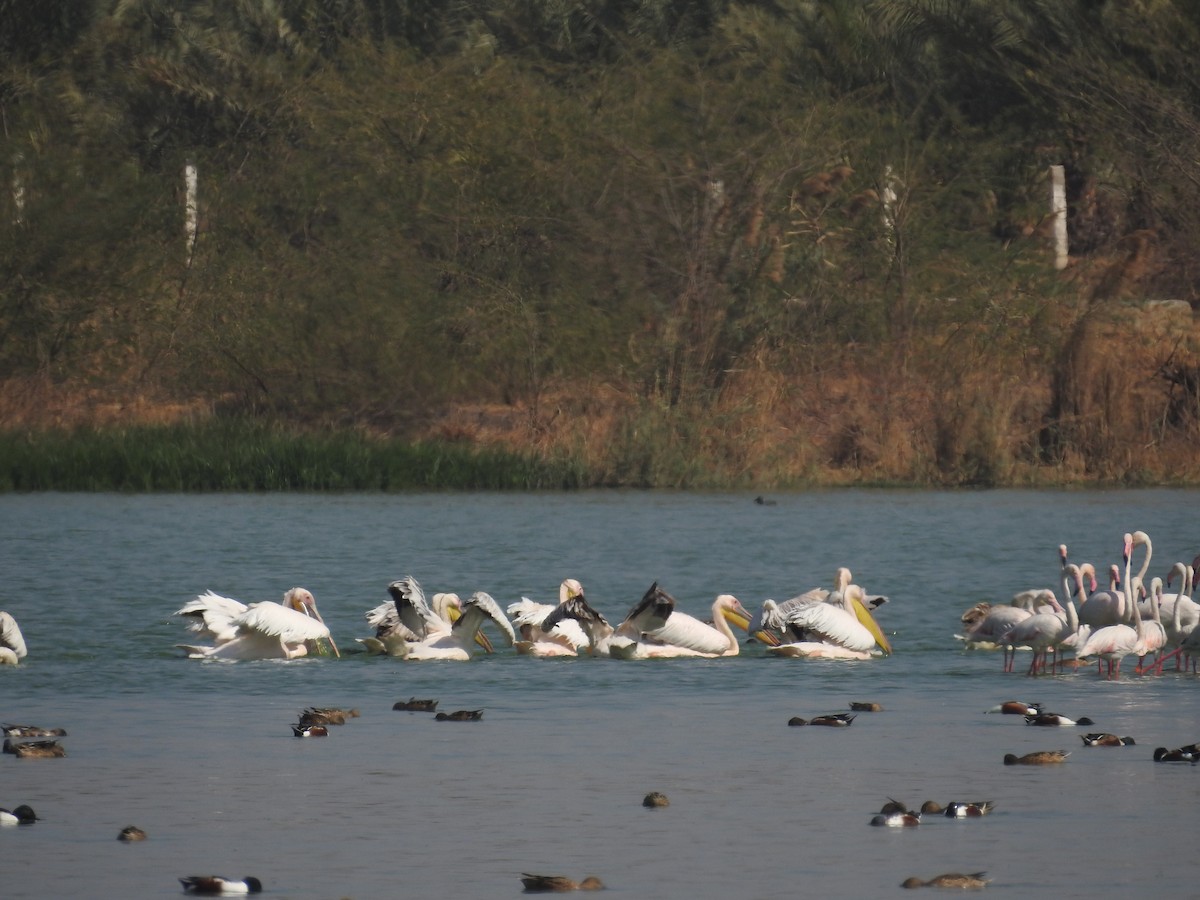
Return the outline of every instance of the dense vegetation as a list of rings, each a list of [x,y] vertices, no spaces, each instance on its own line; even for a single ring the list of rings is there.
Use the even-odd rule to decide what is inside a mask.
[[[394,440],[471,454],[510,450],[517,474],[489,484],[794,485],[809,483],[999,483],[1200,481],[1200,365],[1191,314],[1200,292],[1200,7],[1187,0],[423,0],[0,0],[0,421],[8,430],[0,455],[8,487],[55,479],[25,477],[20,447],[98,446],[74,427],[115,427],[114,441],[208,445],[212,418],[251,422],[249,445],[269,445],[282,433],[390,452]],[[1066,167],[1072,265],[1057,272],[1047,232],[1050,165]],[[185,236],[185,165],[198,170],[197,232]],[[249,474],[193,486],[287,486],[289,480]],[[328,487],[407,486],[377,472]]]

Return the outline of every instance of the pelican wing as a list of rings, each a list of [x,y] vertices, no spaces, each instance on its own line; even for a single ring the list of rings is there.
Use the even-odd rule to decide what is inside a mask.
[[[512,625],[501,608],[487,592],[477,591],[465,602],[462,616],[453,624],[453,635],[463,643],[472,640],[486,620],[491,620],[504,633],[510,646],[515,642],[516,636]]]
[[[519,601],[507,606],[507,612],[516,628],[531,627],[535,629],[535,637],[539,634],[550,640],[562,643],[573,651],[589,645],[591,641],[586,631],[576,617],[562,614],[560,605],[541,604],[524,597]],[[550,616],[557,617],[551,622]]]
[[[437,616],[427,602],[422,589],[414,577],[407,576],[388,585],[388,591],[392,598],[401,622],[415,635],[422,638],[432,633],[446,631],[446,622]]]
[[[507,613],[513,625],[519,628],[527,625],[540,628],[544,619],[556,610],[556,605],[552,604],[539,603],[523,596],[520,601],[514,602],[507,607]]]
[[[651,586],[641,600],[632,608],[618,628],[623,633],[634,636],[638,633],[650,633],[665,625],[673,613],[676,605],[676,600],[660,588],[655,581]]]
[[[702,654],[722,655],[729,649],[728,639],[713,627],[685,613],[674,611],[663,626],[645,633],[654,641]]]
[[[867,652],[876,645],[876,636],[854,616],[844,610],[826,603],[816,603],[794,609],[787,619],[788,622],[819,634],[828,642],[852,650]]]
[[[263,602],[254,604],[233,620],[242,634],[248,631],[278,639],[289,644],[331,638],[331,633],[327,626],[318,620],[274,602]]]
[[[221,595],[209,590],[186,603],[173,615],[189,617],[193,620],[189,625],[189,629],[217,642],[229,641],[236,636],[236,625],[233,621],[248,609],[245,603]]]

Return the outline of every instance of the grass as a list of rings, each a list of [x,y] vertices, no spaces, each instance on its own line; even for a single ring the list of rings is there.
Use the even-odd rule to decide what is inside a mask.
[[[396,491],[426,489],[501,490],[569,489],[586,486],[580,467],[570,460],[549,461],[496,449],[369,438],[357,432],[308,433],[241,420],[158,426],[38,431],[0,431],[0,491],[47,491],[198,492],[225,491]]]

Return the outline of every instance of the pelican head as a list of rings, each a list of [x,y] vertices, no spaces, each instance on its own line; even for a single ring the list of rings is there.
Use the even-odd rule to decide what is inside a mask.
[[[581,583],[577,580],[573,578],[567,578],[560,584],[559,597],[559,603],[561,604],[573,599],[584,597],[584,592]]]
[[[291,609],[323,623],[323,620],[317,608],[314,596],[309,590],[301,587],[295,587],[285,592],[283,605]]]
[[[753,618],[743,606],[737,598],[729,594],[721,594],[716,599],[715,605],[720,608],[721,614],[730,624],[735,625],[744,630],[748,630],[750,624]]]

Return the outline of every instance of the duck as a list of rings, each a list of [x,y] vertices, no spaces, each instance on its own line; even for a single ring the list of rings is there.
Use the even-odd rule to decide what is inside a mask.
[[[14,743],[9,739],[5,739],[3,746],[3,752],[11,754],[21,758],[61,758],[67,755],[65,749],[59,742],[52,740],[31,741]]]
[[[249,876],[241,880],[237,880],[215,875],[206,876],[188,876],[179,878],[185,893],[189,893],[205,895],[230,894],[246,894],[261,893],[263,889],[261,881],[257,877]]]
[[[59,737],[68,735],[66,730],[61,728],[45,728],[37,726],[5,724],[2,727],[2,732],[5,737],[33,738],[38,737]]]
[[[870,821],[871,826],[901,827],[916,826],[920,824],[920,813],[909,810],[877,814]]]
[[[922,806],[921,810],[922,814],[940,814],[950,818],[957,818],[980,817],[993,811],[995,805],[993,801],[978,801],[972,802],[952,801],[942,808],[936,801],[927,801]]]
[[[325,725],[307,724],[300,723],[291,726],[294,736],[301,738],[319,736],[328,736],[328,729]]]
[[[1153,755],[1154,762],[1187,762],[1195,764],[1200,755],[1194,745],[1189,747],[1170,749],[1163,747],[1156,748]]]
[[[1038,726],[1090,726],[1095,724],[1090,718],[1082,717],[1077,720],[1073,720],[1066,716],[1055,713],[1039,713],[1025,716],[1027,725]]]
[[[857,716],[848,713],[818,715],[809,721],[799,717],[792,717],[788,722],[789,726],[813,725],[835,727],[849,727]]]
[[[1114,734],[1106,733],[1090,733],[1085,735],[1080,736],[1082,741],[1085,746],[1121,746],[1134,745],[1135,741],[1133,737],[1121,737]]]
[[[436,714],[435,721],[476,721],[481,720],[484,710],[480,709],[478,710],[459,710],[449,713],[441,712]]]
[[[309,707],[300,714],[299,724],[303,726],[308,725],[344,725],[348,718],[355,718],[361,716],[358,709],[345,710],[333,708],[321,708]]]
[[[879,712],[883,711],[882,705],[876,702],[862,701],[852,701],[849,708],[854,711],[871,712]]]
[[[138,842],[146,840],[148,836],[146,832],[137,826],[129,825],[122,829],[118,835],[117,840],[124,842]]]
[[[1014,754],[1005,754],[1003,761],[1005,765],[1036,765],[1064,763],[1069,755],[1070,751],[1053,750],[1055,751],[1035,751],[1019,757]]]
[[[645,795],[642,802],[643,806],[649,808],[662,808],[670,806],[669,798],[663,793],[655,791]]]
[[[1028,703],[1016,700],[1011,700],[1003,702],[984,711],[985,714],[996,713],[1010,715],[1035,716],[1041,714],[1042,708],[1040,704],[1036,703]]]
[[[887,801],[880,809],[880,815],[887,815],[899,812],[900,814],[909,811],[908,805],[889,797]]]
[[[605,887],[601,880],[595,876],[587,876],[581,881],[577,882],[564,876],[556,875],[545,875],[522,873],[521,880],[526,892],[561,892],[577,890],[599,890]]]
[[[398,701],[394,703],[392,709],[398,711],[435,712],[439,701],[435,699],[423,699],[411,698],[407,701]]]
[[[30,806],[23,804],[12,810],[0,808],[0,826],[31,825],[39,819]]]
[[[926,887],[966,889],[976,889],[985,887],[990,881],[984,877],[986,872],[979,872],[970,874],[954,873],[944,873],[926,881],[914,876],[907,879],[900,885],[904,888],[911,889]]]

